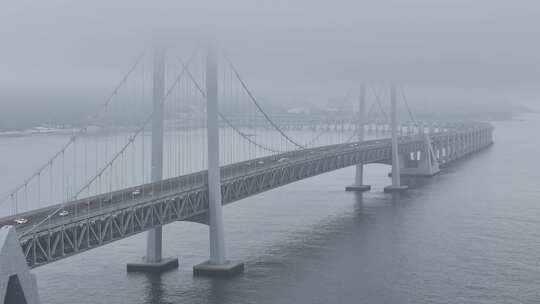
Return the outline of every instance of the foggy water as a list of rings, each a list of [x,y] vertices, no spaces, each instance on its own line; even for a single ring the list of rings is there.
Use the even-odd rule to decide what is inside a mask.
[[[206,226],[181,221],[164,227],[164,255],[180,257],[180,269],[160,275],[130,274],[125,272],[126,263],[137,259],[144,254],[145,238],[143,234],[36,269],[40,293],[43,303],[353,303],[535,303],[540,301],[538,286],[540,279],[540,168],[533,161],[540,153],[540,146],[536,134],[540,128],[540,117],[536,114],[512,121],[495,123],[495,144],[492,148],[455,164],[431,179],[411,180],[411,189],[401,197],[393,197],[382,193],[382,188],[390,183],[387,166],[371,165],[366,168],[366,183],[373,185],[373,190],[361,196],[344,191],[344,187],[353,181],[353,167],[301,181],[224,207],[228,257],[244,261],[247,268],[245,274],[229,279],[192,277],[192,266],[208,258],[208,230]],[[7,179],[19,169],[15,162],[1,161],[2,178]],[[6,145],[3,141],[0,145],[3,155],[18,153],[17,148],[25,145]],[[36,146],[44,145],[33,138],[19,138],[19,142],[27,140]]]

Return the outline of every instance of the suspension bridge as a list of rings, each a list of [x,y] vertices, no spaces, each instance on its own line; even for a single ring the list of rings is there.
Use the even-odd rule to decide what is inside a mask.
[[[5,303],[13,303],[22,297],[29,303],[39,303],[36,280],[29,269],[48,264],[144,232],[148,234],[146,253],[141,261],[128,264],[127,271],[160,271],[178,267],[178,259],[162,257],[162,226],[177,221],[190,221],[209,225],[210,260],[194,267],[195,275],[229,274],[243,270],[243,263],[227,260],[223,227],[222,206],[290,183],[349,166],[357,166],[353,185],[346,187],[347,191],[367,191],[371,188],[363,183],[363,165],[375,163],[391,165],[392,184],[384,192],[395,193],[408,189],[401,182],[401,176],[432,176],[455,161],[492,145],[492,125],[480,122],[444,122],[415,120],[403,90],[393,87],[389,91],[389,114],[379,91],[362,86],[355,113],[346,117],[274,115],[265,109],[231,60],[211,45],[192,53],[186,62],[161,49],[155,50],[152,56],[140,55],[99,108],[85,119],[50,158],[43,159],[41,166],[0,199],[0,239],[3,243],[0,254],[0,291]],[[398,102],[406,111],[407,119],[399,119]],[[367,107],[369,98],[373,104]]]

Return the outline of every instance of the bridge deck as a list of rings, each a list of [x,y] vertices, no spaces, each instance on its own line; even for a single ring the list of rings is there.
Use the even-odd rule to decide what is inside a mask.
[[[182,220],[203,222],[207,221],[208,201],[206,172],[202,171],[188,175],[167,179],[157,183],[146,184],[117,191],[44,208],[0,219],[0,226],[13,224],[15,218],[25,217],[29,223],[16,226],[29,267],[37,267],[139,233],[160,225]],[[391,144],[389,139],[384,139],[311,148],[240,162],[222,167],[222,193],[223,205],[309,177],[360,163],[390,163],[391,155]],[[492,127],[486,124],[438,133],[430,135],[432,145],[436,150],[441,151],[439,162],[445,164],[486,147],[492,143],[491,134]],[[399,146],[400,153],[404,154],[425,151],[425,140],[419,136],[400,137]],[[57,210],[67,210],[69,214],[61,217]],[[38,227],[33,226],[40,223]]]
[[[185,192],[207,186],[207,171],[201,171],[192,174],[166,179],[161,182],[135,186],[104,194],[81,199],[61,204],[57,204],[7,217],[0,218],[0,227],[15,224],[14,219],[23,218],[28,220],[28,223],[16,225],[17,233],[23,234],[37,224],[45,220],[40,226],[40,230],[45,229],[50,226],[56,226],[62,223],[68,223],[78,219],[110,212],[112,210],[142,203],[146,201],[156,199],[176,193]],[[360,149],[380,148],[390,144],[388,139],[366,141],[360,144],[356,143],[318,147],[249,160],[221,167],[222,182],[274,168],[285,167],[298,160],[316,159],[332,150],[342,150],[348,146]],[[63,216],[58,215],[59,210],[67,211],[69,215]],[[56,211],[56,215],[47,220],[47,217]],[[141,192],[138,195],[135,191]]]

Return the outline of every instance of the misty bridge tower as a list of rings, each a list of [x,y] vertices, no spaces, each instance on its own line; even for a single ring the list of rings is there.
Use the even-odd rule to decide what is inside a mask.
[[[365,85],[361,85],[360,90],[359,102],[357,122],[356,130],[358,138],[358,144],[360,145],[364,140],[364,132],[366,116],[365,107],[366,89]],[[357,163],[355,170],[355,183],[352,185],[346,187],[346,191],[356,191],[360,192],[369,191],[372,187],[369,185],[363,185],[363,163]]]
[[[209,260],[193,267],[193,271],[194,275],[225,275],[243,271],[244,267],[243,263],[226,260],[222,207],[221,184],[219,157],[219,120],[218,116],[219,112],[218,91],[218,60],[215,39],[211,39],[208,44],[206,50],[206,86],[207,116],[208,180],[208,218],[209,230],[210,256]]]
[[[400,174],[400,158],[398,142],[398,131],[397,104],[396,89],[393,85],[391,88],[391,141],[392,149],[391,147],[392,161],[392,185],[388,186],[384,188],[384,192],[390,193],[393,192],[401,192],[409,188],[405,185],[401,185]]]
[[[165,88],[165,52],[163,48],[155,48],[153,59],[153,78],[152,107],[152,126],[151,135],[152,139],[151,156],[151,182],[155,183],[163,180],[163,161],[164,139],[164,110]],[[135,263],[129,263],[127,266],[127,271],[160,272],[178,267],[178,258],[162,258],[162,226],[148,230],[146,255],[141,262]]]

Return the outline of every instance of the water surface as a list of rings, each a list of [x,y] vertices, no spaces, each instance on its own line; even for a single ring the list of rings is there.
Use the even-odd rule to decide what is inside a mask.
[[[410,180],[411,189],[402,197],[393,197],[382,193],[382,188],[390,183],[387,165],[369,165],[366,169],[366,183],[373,185],[373,190],[361,196],[342,190],[353,181],[353,168],[348,168],[302,181],[249,198],[224,208],[228,257],[246,262],[246,273],[230,279],[192,277],[192,266],[208,258],[208,229],[203,225],[181,222],[164,227],[165,256],[179,256],[181,269],[160,275],[128,274],[125,270],[126,263],[137,259],[144,254],[145,238],[143,234],[36,269],[40,294],[44,303],[146,303],[449,303],[540,303],[540,186],[540,168],[534,160],[540,155],[540,144],[536,134],[540,128],[540,117],[530,114],[518,120],[496,123],[495,145],[487,150],[457,163],[431,179]],[[18,168],[2,161],[4,178]],[[2,145],[2,153],[17,153],[17,146]]]

